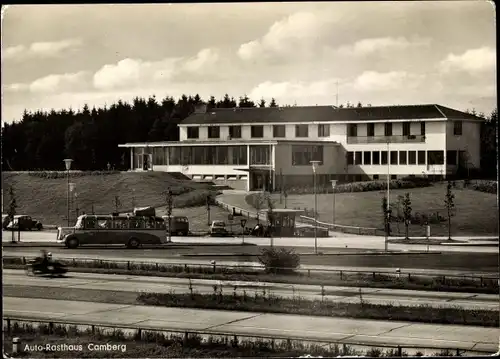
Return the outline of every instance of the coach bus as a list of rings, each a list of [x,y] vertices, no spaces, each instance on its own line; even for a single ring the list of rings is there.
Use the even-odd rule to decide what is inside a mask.
[[[131,216],[127,215],[114,216],[112,215],[86,215],[79,215],[75,227],[59,227],[57,235],[57,243],[63,244],[68,248],[76,248],[82,245],[124,245],[130,248],[136,248],[142,245],[158,245],[167,243],[168,239],[165,220],[160,217]]]

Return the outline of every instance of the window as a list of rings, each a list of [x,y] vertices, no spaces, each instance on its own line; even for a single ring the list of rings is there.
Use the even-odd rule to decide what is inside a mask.
[[[191,147],[181,147],[181,164],[185,165],[189,165],[191,163],[192,155],[191,157],[192,149]]]
[[[387,151],[381,151],[381,164],[383,165],[387,165],[388,161],[388,155]]]
[[[216,139],[220,138],[220,127],[218,126],[209,126],[208,129],[208,138],[212,139]]]
[[[347,160],[347,164],[349,165],[353,165],[354,163],[354,152],[347,152],[347,156],[346,154]]]
[[[370,137],[374,137],[375,133],[375,124],[373,123],[368,123],[367,126],[367,136]]]
[[[355,165],[361,165],[362,163],[362,152],[360,151],[356,151],[355,154]]]
[[[319,165],[323,165],[324,150],[324,146],[312,146],[296,145],[292,145],[292,166],[303,166],[307,165],[311,166],[311,161],[319,161]]]
[[[143,218],[137,217],[135,218],[130,218],[129,223],[129,228],[132,229],[141,229],[146,227],[145,224],[145,220],[144,222]]]
[[[391,175],[391,180],[397,180],[397,175]]]
[[[390,157],[391,165],[397,165],[398,163],[398,151],[390,151]]]
[[[380,179],[379,178],[379,175],[373,175],[373,179],[376,180]]]
[[[371,152],[369,151],[365,151],[363,154],[363,163],[366,165],[371,165]]]
[[[411,128],[411,123],[409,122],[404,122],[403,125],[403,136],[410,136],[411,132],[410,130]]]
[[[444,151],[428,151],[427,154],[427,160],[429,165],[443,165],[444,163]]]
[[[380,152],[378,151],[374,151],[372,154],[372,164],[375,165],[379,165],[380,163]]]
[[[457,136],[461,136],[462,134],[462,121],[455,121],[453,122],[454,128],[454,135]]]
[[[229,137],[232,138],[241,138],[241,126],[229,126]]]
[[[348,127],[348,132],[347,136],[350,137],[357,137],[357,124],[349,124]]]
[[[318,137],[329,137],[330,135],[330,125],[326,124],[319,124],[318,127]]]
[[[180,165],[181,157],[181,147],[177,146],[173,147],[170,147],[169,152],[169,165]]]
[[[426,129],[425,122],[421,122],[420,125],[421,128],[420,133],[423,136],[425,136],[426,132]]]
[[[251,137],[254,138],[263,138],[264,136],[264,129],[262,125],[254,125],[256,126],[251,126]]]
[[[449,165],[457,165],[457,151],[455,150],[449,150],[451,151],[447,151],[446,158],[448,166]]]
[[[286,129],[285,125],[273,125],[273,137],[280,138],[284,138],[286,135]]]
[[[111,221],[112,222],[110,218],[98,218],[97,221],[97,229],[109,229],[113,226],[112,225]]]
[[[402,165],[406,165],[407,163],[407,152],[405,151],[399,151],[399,164]]]
[[[153,164],[156,165],[166,165],[165,148],[161,147],[154,147],[153,150]]]
[[[85,229],[95,229],[97,224],[97,221],[95,217],[85,217],[84,222]]]
[[[416,158],[416,151],[408,151],[408,164],[411,165],[415,165],[417,163]]]
[[[420,165],[424,165],[426,164],[425,157],[426,159],[425,151],[418,151],[418,164]]]
[[[228,146],[229,153],[229,157],[232,161],[233,162],[229,164],[236,165],[247,165],[247,146],[242,145],[244,146]]]
[[[308,125],[304,125],[302,124],[300,125],[296,125],[295,128],[295,137],[308,137]]]
[[[187,127],[187,138],[190,139],[198,139],[199,137],[199,127]]]
[[[266,165],[270,164],[270,150],[269,146],[251,146],[250,148],[250,152],[251,164],[254,165]]]
[[[216,160],[215,164],[220,165],[227,165],[228,163],[228,147],[226,146],[219,146],[217,147],[216,148]]]
[[[116,229],[128,229],[129,225],[129,222],[127,218],[114,218],[113,223],[113,228]]]
[[[384,132],[385,136],[392,136],[392,123],[385,123],[384,128]]]

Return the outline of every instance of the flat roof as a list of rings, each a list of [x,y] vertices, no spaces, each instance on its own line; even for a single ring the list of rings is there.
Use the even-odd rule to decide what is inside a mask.
[[[272,210],[272,212],[277,213],[303,213],[304,211],[305,210],[289,209],[282,209],[276,208]],[[258,212],[267,212],[270,210],[266,209],[263,209]]]
[[[308,139],[300,140],[288,140],[284,139],[282,140],[278,139],[268,140],[229,140],[221,142],[221,139],[213,140],[200,140],[174,141],[152,142],[143,142],[119,144],[118,147],[126,148],[133,147],[174,147],[181,146],[179,147],[192,146],[224,146],[247,145],[271,145],[288,144],[311,145],[330,145],[335,146],[340,144],[338,142],[330,141],[306,140]]]

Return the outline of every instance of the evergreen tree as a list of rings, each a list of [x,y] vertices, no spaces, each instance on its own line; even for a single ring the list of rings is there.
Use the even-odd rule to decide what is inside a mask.
[[[278,107],[278,106],[274,98],[272,98],[270,103],[269,106],[270,107]]]

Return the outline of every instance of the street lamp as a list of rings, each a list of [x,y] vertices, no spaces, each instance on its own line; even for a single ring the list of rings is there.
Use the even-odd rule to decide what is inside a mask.
[[[71,164],[73,160],[71,159],[64,159],[65,166],[67,171],[67,225],[69,228],[70,224],[70,172]]]
[[[335,228],[335,223],[336,217],[335,219],[336,203],[336,197],[335,190],[337,182],[337,180],[331,180],[332,189],[333,193],[333,211],[332,220],[333,228]]]
[[[317,254],[317,199],[316,178],[316,168],[318,164],[321,161],[310,161],[310,162],[312,166],[313,173],[314,201],[314,226],[315,250],[315,254]]]

